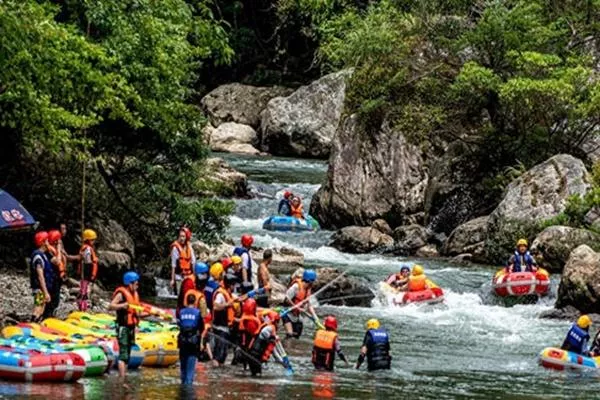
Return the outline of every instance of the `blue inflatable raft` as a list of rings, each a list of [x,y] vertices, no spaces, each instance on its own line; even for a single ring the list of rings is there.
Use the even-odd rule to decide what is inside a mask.
[[[273,231],[283,231],[281,232],[290,231],[296,232],[307,231],[318,231],[320,228],[319,224],[312,216],[308,216],[303,220],[294,217],[286,216],[272,216],[263,221],[263,229]]]

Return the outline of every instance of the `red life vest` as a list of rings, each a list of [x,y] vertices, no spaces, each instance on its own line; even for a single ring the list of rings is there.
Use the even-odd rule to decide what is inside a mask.
[[[267,362],[275,348],[276,342],[275,337],[276,339],[276,326],[270,322],[263,322],[258,329],[258,333],[256,334],[249,347],[253,353],[258,354],[262,362]],[[261,332],[266,326],[271,326],[271,335],[269,339],[265,340],[259,338]]]
[[[241,346],[248,347],[254,337],[258,334],[261,324],[260,320],[257,316],[253,315],[242,315],[239,321],[238,329],[241,336]]]
[[[89,278],[93,281],[96,279],[98,270],[98,258],[94,249],[93,246],[87,243],[84,243],[81,248],[79,253],[81,257],[78,268],[78,275],[81,276],[83,270],[85,273],[84,267],[84,253],[89,249],[91,253],[92,265],[90,274]],[[83,277],[87,279],[88,277],[85,276]]]
[[[185,247],[178,242],[180,241],[176,241],[171,244],[171,249],[176,248],[179,254],[179,257],[177,263],[182,275],[186,276],[187,275],[193,275],[192,267],[191,263],[192,259],[192,250],[190,244],[186,243]]]
[[[131,306],[126,310],[117,310],[117,324],[121,326],[136,326],[139,322],[139,318],[136,311]],[[136,305],[140,305],[139,296],[137,292],[132,294],[129,289],[123,286],[119,286],[113,294],[113,298],[120,293],[125,299],[128,304]]]
[[[60,278],[63,279],[66,275],[66,266],[63,254],[62,253],[58,251],[58,247],[53,247],[55,246],[48,245],[48,250],[52,256],[58,258],[59,262],[59,264],[55,266],[59,273]]]

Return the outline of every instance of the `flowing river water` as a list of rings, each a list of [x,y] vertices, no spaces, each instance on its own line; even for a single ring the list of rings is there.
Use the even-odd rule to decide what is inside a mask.
[[[178,368],[160,369],[145,368],[130,375],[130,391],[123,390],[114,373],[103,378],[85,379],[74,385],[0,384],[0,397],[67,398],[103,399],[111,398],[152,399],[182,398],[303,399],[309,398],[380,399],[400,398],[415,399],[499,399],[600,398],[600,380],[594,372],[589,374],[548,371],[537,365],[537,354],[546,346],[560,345],[569,326],[569,322],[538,319],[539,313],[553,306],[554,294],[534,305],[520,305],[508,308],[496,303],[490,293],[490,282],[495,269],[490,267],[469,267],[435,260],[418,260],[426,269],[428,276],[445,290],[446,298],[444,304],[433,306],[410,306],[401,308],[390,306],[376,298],[370,308],[321,306],[317,310],[320,315],[331,313],[338,317],[341,342],[345,353],[353,364],[356,359],[364,333],[364,322],[370,318],[378,318],[390,332],[393,360],[393,370],[370,373],[345,367],[339,360],[335,373],[314,372],[310,361],[312,326],[306,321],[304,338],[287,348],[296,372],[288,377],[279,365],[270,365],[260,378],[252,378],[238,367],[229,366],[219,371],[199,364],[194,387],[183,391],[179,384]],[[287,188],[299,194],[308,202],[325,177],[327,165],[322,162],[290,159],[258,158],[223,155],[233,167],[248,174],[256,198],[238,201],[228,234],[237,239],[243,233],[252,233],[259,247],[291,247],[304,252],[306,266],[333,266],[350,274],[367,278],[377,292],[377,282],[399,269],[402,263],[412,264],[417,261],[376,255],[354,255],[342,253],[326,245],[332,232],[304,233],[275,233],[262,230],[262,221],[277,209],[276,196]],[[558,279],[555,275],[552,280],[555,294]]]

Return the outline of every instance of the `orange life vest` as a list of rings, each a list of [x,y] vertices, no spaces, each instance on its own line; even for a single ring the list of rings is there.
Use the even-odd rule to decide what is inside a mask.
[[[260,319],[254,315],[242,315],[239,321],[238,329],[241,336],[241,346],[248,347],[254,336],[258,334],[261,323]]]
[[[257,333],[248,347],[252,350],[254,347],[258,347],[254,350],[260,350],[260,360],[263,362],[267,362],[269,359],[276,345],[276,340],[271,340],[276,337],[276,327],[271,321],[265,322],[259,326]],[[266,341],[259,341],[259,336],[263,329],[268,326],[271,326],[271,337]]]
[[[303,219],[304,218],[303,211],[303,205],[301,204],[299,204],[296,208],[293,204],[289,207],[291,208],[291,212],[290,214],[291,216],[299,219]]]
[[[55,246],[48,245],[48,250],[52,256],[58,258],[59,262],[59,264],[54,266],[57,268],[60,278],[63,279],[66,275],[66,270],[65,261],[63,255],[58,251],[58,247],[53,247]]]
[[[419,291],[426,290],[427,288],[427,279],[425,275],[412,275],[409,277],[408,286],[408,290],[411,291]]]
[[[185,247],[178,242],[180,241],[176,241],[171,244],[171,249],[175,248],[178,250],[179,256],[177,264],[181,271],[181,275],[193,275],[192,267],[191,263],[192,259],[192,250],[190,244],[186,243]]]
[[[318,368],[324,368],[328,370],[333,370],[333,366],[335,355],[335,343],[338,336],[336,332],[321,329],[316,332],[313,343],[312,362]]]
[[[122,326],[124,325],[129,326],[136,326],[139,322],[139,318],[136,310],[130,307],[126,310],[117,310],[117,323]],[[123,286],[119,286],[113,294],[113,298],[120,293],[125,299],[127,303],[134,305],[138,305],[140,304],[138,292],[132,294],[129,289]],[[126,313],[125,315],[122,313]]]
[[[87,243],[84,243],[81,248],[79,253],[81,257],[78,268],[78,274],[80,277],[83,270],[84,265],[84,261],[83,256],[87,249],[89,249],[91,253],[92,265],[91,275],[90,276],[91,280],[95,280],[97,276],[98,266],[98,258],[94,249],[93,246]]]
[[[194,304],[192,305],[187,304],[189,305],[187,306],[192,306],[200,310],[201,315],[204,319],[208,313],[205,296],[204,293],[195,289],[191,289],[186,292],[184,296],[185,299],[191,294],[195,296],[196,300]]]
[[[222,286],[221,286],[215,290],[213,294],[213,325],[218,326],[232,326],[234,322],[235,318],[234,311],[233,307],[229,307],[223,310],[219,311],[214,310],[215,305],[215,301],[217,294],[221,293],[225,297],[225,301],[228,303],[233,300],[231,293]]]
[[[292,281],[292,282],[288,288],[292,286],[296,283],[298,284],[298,290],[295,297],[292,300],[294,305],[302,302],[311,295],[311,290],[306,288],[302,279],[299,277]],[[295,315],[299,315],[301,312],[300,307],[293,309],[292,311]]]

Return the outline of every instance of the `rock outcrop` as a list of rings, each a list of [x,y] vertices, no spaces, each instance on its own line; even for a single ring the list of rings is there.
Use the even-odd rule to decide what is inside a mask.
[[[236,83],[223,85],[218,87],[206,95],[201,101],[204,110],[208,117],[211,124],[216,127],[227,122],[233,122],[250,126],[257,129],[260,125],[260,114],[265,108],[267,104],[272,98],[288,95],[294,90],[282,87],[258,87]]]
[[[218,187],[218,191],[221,195],[242,198],[249,197],[248,184],[246,175],[234,169],[221,158],[208,158],[206,161],[207,170],[205,174],[202,178],[209,183]]]
[[[320,304],[325,304],[364,307],[370,307],[371,301],[375,296],[364,279],[346,275],[338,279],[342,271],[332,268],[317,268],[318,278],[313,287],[314,294],[326,285],[335,280],[336,281],[316,296]]]
[[[600,254],[596,252],[588,246],[582,245],[572,251],[564,268],[556,302],[555,307],[561,309],[571,305],[584,313],[598,313],[600,310]]]
[[[585,244],[589,246],[593,249],[600,246],[600,235],[594,233],[588,230],[573,228],[565,226],[550,226],[541,232],[536,238],[531,246],[531,251],[539,265],[553,272],[561,272],[567,261],[571,252],[579,246]]]
[[[212,151],[221,152],[256,155],[260,153],[254,146],[258,141],[257,133],[251,126],[232,122],[226,122],[215,128],[211,126],[207,126],[204,130],[205,138],[208,142],[209,146]]]
[[[392,227],[411,223],[411,216],[423,211],[424,205],[424,193],[428,181],[428,177],[421,151],[418,147],[408,142],[402,133],[389,128],[386,122],[377,133],[370,133],[370,140],[364,140],[358,117],[354,114],[343,121],[333,141],[327,180],[315,195],[311,203],[310,214],[317,218],[323,227],[339,228],[350,225],[367,226],[377,219],[384,218]]]
[[[395,242],[394,247],[394,252],[399,254],[408,255],[414,255],[418,249],[422,248],[428,244],[429,232],[423,226],[416,224],[410,224],[412,225],[400,226],[394,230],[394,238]]]
[[[442,254],[445,256],[456,256],[464,254],[470,254],[469,259],[475,262],[484,262],[485,258],[485,254],[484,250],[488,227],[488,217],[484,216],[469,221],[455,228],[450,235],[442,248]]]
[[[384,248],[393,245],[394,241],[391,236],[371,227],[348,226],[350,227],[345,227],[335,233],[331,238],[329,245],[341,251],[351,253],[367,253],[380,248]]]
[[[351,70],[343,70],[323,77],[306,86],[301,87],[287,97],[277,97],[270,100],[261,115],[262,149],[272,154],[286,156],[296,156],[316,158],[327,158],[330,153],[331,142],[338,126],[343,109],[347,78],[351,74]]]

